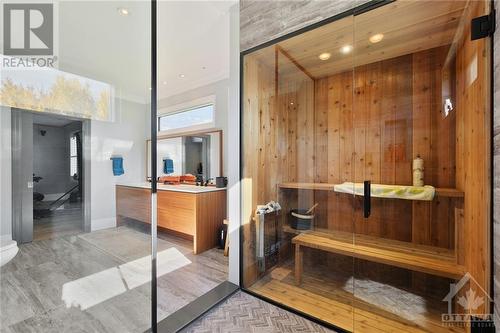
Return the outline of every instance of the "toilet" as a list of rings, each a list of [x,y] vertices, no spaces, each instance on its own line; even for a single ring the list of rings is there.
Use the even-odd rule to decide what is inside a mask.
[[[11,239],[10,235],[8,236],[4,236],[0,237],[0,267],[1,267],[6,264],[15,257],[18,251],[18,249],[17,242]]]

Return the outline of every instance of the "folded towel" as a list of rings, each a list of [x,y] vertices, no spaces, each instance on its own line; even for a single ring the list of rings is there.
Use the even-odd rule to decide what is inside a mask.
[[[165,158],[164,160],[163,158],[163,172],[166,174],[170,174],[174,173],[174,163],[172,159]]]
[[[435,188],[432,186],[417,186],[395,185],[371,184],[371,196],[381,198],[389,198],[411,200],[432,201],[435,195]],[[334,191],[336,192],[352,194],[363,196],[364,194],[364,183],[359,183],[345,182],[342,184],[334,185]]]
[[[124,174],[123,162],[123,158],[121,157],[112,157],[110,158],[112,161],[112,165],[113,175],[116,176],[120,176],[120,175]]]
[[[183,182],[195,182],[196,180],[196,176],[195,176],[191,174],[185,174],[180,177],[180,181]]]
[[[181,180],[179,179],[182,177],[178,176],[163,176],[159,178],[159,182],[163,183],[174,184],[180,184]]]

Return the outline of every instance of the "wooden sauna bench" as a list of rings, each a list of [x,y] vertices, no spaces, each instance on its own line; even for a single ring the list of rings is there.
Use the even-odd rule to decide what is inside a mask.
[[[193,250],[196,255],[217,246],[217,234],[226,216],[226,188],[207,187],[191,185],[165,185],[159,184],[157,198],[157,215],[158,227],[173,234],[193,241]],[[116,211],[118,226],[123,219],[127,218],[144,223],[150,223],[151,209],[150,199],[151,193],[149,183],[141,183],[137,184],[122,184],[116,185]]]
[[[421,245],[405,242],[344,232],[337,232],[311,231],[302,233],[292,238],[292,242],[295,246],[295,280],[297,285],[301,285],[303,268],[303,248],[306,247],[366,260],[411,270],[454,279],[460,279],[465,273],[465,268],[457,263],[454,251],[447,249]],[[292,233],[297,232],[288,226],[284,226],[284,231]]]

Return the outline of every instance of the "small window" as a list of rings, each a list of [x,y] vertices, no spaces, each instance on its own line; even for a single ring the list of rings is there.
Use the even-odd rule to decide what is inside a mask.
[[[214,119],[214,104],[209,104],[171,114],[164,115],[159,117],[159,131],[166,131],[202,125],[213,123]]]
[[[77,143],[77,139],[75,135],[73,135],[70,140],[70,176],[72,177],[76,174],[78,174],[78,162]]]

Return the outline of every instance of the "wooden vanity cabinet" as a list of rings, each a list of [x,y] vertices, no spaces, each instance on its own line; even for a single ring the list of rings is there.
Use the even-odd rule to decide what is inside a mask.
[[[193,240],[193,250],[195,254],[211,249],[217,245],[217,234],[226,216],[226,189],[199,193],[162,190],[158,190],[158,206],[157,210],[158,218],[158,227],[173,232],[177,235]],[[116,186],[117,208],[117,219],[119,223],[122,218],[129,218],[146,223],[150,223],[150,191],[146,189],[126,186]]]

